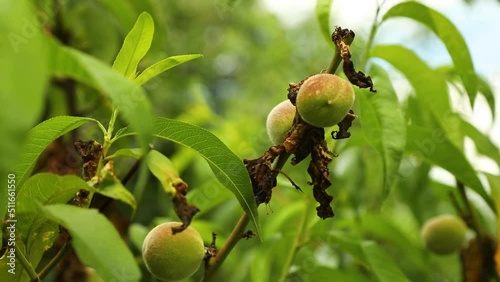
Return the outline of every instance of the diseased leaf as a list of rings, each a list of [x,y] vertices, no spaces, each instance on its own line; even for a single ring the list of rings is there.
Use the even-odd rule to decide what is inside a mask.
[[[452,112],[449,99],[447,86],[444,77],[430,67],[412,51],[400,45],[380,45],[374,47],[370,52],[370,56],[382,58],[391,64],[397,69],[403,73],[414,89],[418,99],[425,106],[426,110],[431,112],[434,118],[445,131],[448,138],[458,148],[462,148],[463,144],[463,134],[460,125],[460,120],[456,114]]]
[[[258,236],[262,233],[258,219],[257,207],[248,173],[242,161],[231,151],[227,147],[223,142],[210,132],[200,127],[179,121],[166,118],[157,118],[154,123],[153,130],[153,134],[158,137],[164,139],[183,145],[194,150],[203,157],[207,161],[218,180],[235,195],[243,209],[247,213],[254,225]],[[125,129],[119,137],[135,134],[131,131]]]
[[[384,179],[384,194],[388,195],[390,189],[397,179],[398,170],[406,144],[405,139],[400,136],[406,136],[406,123],[398,101],[397,97],[386,72],[378,66],[373,66],[370,71],[374,78],[378,90],[375,95],[366,91],[358,91],[357,97],[360,103],[360,110],[359,114],[363,132],[371,146],[379,153],[383,161]]]
[[[139,15],[139,16],[132,30],[128,33],[120,50],[113,64],[112,68],[123,75],[127,78],[132,80],[136,77],[137,67],[141,59],[145,56],[151,45],[154,32],[154,23],[152,18],[148,13],[144,12]]]
[[[41,210],[46,217],[61,225],[67,229],[72,237],[71,243],[79,258],[84,264],[94,268],[104,281],[139,281],[141,277],[141,272],[131,252],[112,224],[101,214],[95,209],[86,209],[68,205],[57,204],[45,206]]]
[[[119,112],[130,125],[135,130],[139,133],[139,140],[142,148],[147,149],[151,136],[152,111],[150,103],[141,87],[113,70],[108,66],[92,57],[81,52],[53,43],[52,46],[52,68],[53,74],[57,77],[70,77],[80,82],[95,88],[105,94],[112,100],[114,105],[118,108]]]
[[[74,129],[79,127],[87,122],[91,121],[100,124],[97,120],[90,118],[67,116],[58,116],[40,123],[29,132],[27,141],[24,147],[22,155],[21,155],[18,163],[14,167],[15,174],[17,177],[17,187],[21,187],[26,180],[30,175],[34,167],[39,156],[43,151],[52,141]]]
[[[391,281],[396,281],[401,282],[410,281],[404,274],[400,269],[394,262],[385,252],[385,251],[374,242],[370,241],[366,241],[361,243],[361,247],[368,263],[372,271],[380,282]]]
[[[332,46],[332,33],[330,30],[330,13],[331,7],[333,3],[333,0],[317,0],[316,3],[316,9],[315,7],[316,14],[316,18],[318,22],[321,33],[325,39],[328,45]]]
[[[490,208],[494,209],[493,203],[491,198],[485,190],[478,177],[477,173],[465,157],[462,151],[456,148],[446,137],[442,129],[436,128],[430,129],[418,126],[410,125],[407,131],[407,150],[431,163],[439,166],[445,169],[455,176],[460,181],[480,195],[486,201]]]
[[[199,54],[192,54],[188,55],[181,55],[169,57],[156,63],[152,65],[147,68],[136,77],[135,81],[141,85],[147,82],[158,75],[176,66],[195,59],[203,57],[203,55]]]
[[[414,20],[426,26],[434,32],[442,41],[446,47],[452,59],[456,69],[462,81],[467,92],[472,106],[477,92],[477,80],[470,53],[466,43],[461,34],[451,21],[439,12],[417,2],[409,1],[393,6],[383,17],[383,21],[396,17],[406,17]]]

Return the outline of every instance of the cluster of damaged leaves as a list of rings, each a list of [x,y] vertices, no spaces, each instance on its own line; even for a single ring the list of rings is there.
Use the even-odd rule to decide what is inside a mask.
[[[291,165],[296,165],[310,155],[311,159],[307,171],[311,178],[310,183],[313,187],[313,196],[320,205],[316,208],[318,217],[324,219],[333,217],[334,213],[330,205],[333,198],[325,190],[332,185],[328,165],[333,160],[333,153],[329,151],[325,139],[324,128],[315,127],[304,121],[296,110],[292,128],[288,132],[281,144],[270,147],[259,159],[243,160],[251,179],[253,190],[257,204],[267,203],[271,200],[272,190],[277,184],[277,175],[281,172],[279,168],[273,170],[272,165],[276,158],[287,158],[292,155]],[[361,88],[370,88],[370,91],[375,92],[371,78],[360,71],[356,72],[352,63],[350,49],[346,39],[353,40],[354,34],[351,30],[338,27],[332,35],[332,41],[336,44],[343,62],[343,70],[350,82]],[[352,109],[339,124],[339,131],[332,132],[332,138],[337,139],[349,138],[351,133],[347,132],[355,118]],[[288,99],[296,106],[297,93],[307,77],[297,84],[293,83],[289,84],[288,93]],[[302,190],[292,181],[293,186],[297,189]]]
[[[167,176],[172,178],[172,186],[175,190],[175,194],[172,195],[172,203],[175,212],[183,224],[179,227],[173,228],[173,233],[181,232],[189,226],[193,217],[200,210],[194,205],[190,205],[187,201],[186,197],[188,189],[188,184],[178,177]],[[102,146],[97,142],[92,140],[90,141],[76,141],[74,144],[75,148],[83,159],[83,165],[82,178],[86,181],[90,180],[96,176],[97,174],[98,163],[102,156]],[[95,194],[92,200],[91,207],[96,207],[101,210],[107,206],[112,200],[112,199],[99,194]],[[82,205],[81,203],[88,201],[88,191],[82,189],[73,199],[73,203],[78,206]],[[117,180],[118,180],[113,171],[113,162],[109,161],[103,169],[109,175]],[[126,175],[122,181],[123,185],[130,178]],[[130,173],[135,172],[134,168]],[[95,184],[98,186],[99,182]]]

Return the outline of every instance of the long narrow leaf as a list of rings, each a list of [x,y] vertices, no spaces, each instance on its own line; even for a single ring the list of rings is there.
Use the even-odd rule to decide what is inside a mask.
[[[191,60],[203,57],[203,55],[199,54],[191,54],[189,55],[183,55],[173,56],[160,61],[152,65],[139,74],[135,80],[139,84],[141,85],[147,82],[151,79],[164,72],[176,66]]]
[[[138,18],[132,30],[128,33],[120,50],[113,64],[113,69],[122,74],[129,79],[133,79],[136,77],[137,67],[139,62],[145,55],[150,48],[154,32],[154,23],[152,17],[144,11]]]
[[[46,250],[51,247],[59,232],[58,225],[45,218],[35,207],[39,204],[45,205],[52,204],[65,204],[70,200],[82,189],[94,192],[95,188],[86,183],[84,180],[74,175],[61,176],[48,173],[39,173],[29,178],[21,188],[17,195],[17,210],[17,230],[20,235],[20,239],[26,246],[25,256],[35,268]]]
[[[451,21],[439,12],[417,2],[409,1],[394,6],[383,16],[383,21],[396,17],[406,17],[414,20],[426,26],[434,32],[442,41],[446,47],[452,59],[456,69],[460,77],[469,96],[471,105],[476,97],[477,89],[477,81],[470,53],[466,43],[461,34]]]
[[[373,47],[369,55],[384,59],[404,74],[415,91],[418,98],[433,115],[434,119],[438,121],[440,127],[444,129],[448,137],[457,148],[461,148],[463,141],[463,134],[460,128],[461,124],[459,119],[451,109],[446,81],[438,72],[432,69],[420,58],[412,51],[402,46],[396,45],[380,45]]]
[[[380,155],[383,161],[384,177],[384,194],[387,195],[391,187],[396,181],[399,166],[405,147],[405,139],[400,136],[406,136],[406,127],[404,117],[399,104],[397,97],[386,72],[379,67],[375,66],[369,71],[374,77],[374,82],[378,90],[376,94],[358,91],[357,97],[360,102],[360,110],[359,114],[363,132],[369,142]]]
[[[331,33],[329,23],[330,25],[330,13],[331,7],[333,3],[333,0],[317,0],[316,3],[316,16],[319,26],[321,33],[329,45],[332,45]]]
[[[72,245],[79,257],[85,265],[93,267],[104,281],[139,281],[141,276],[141,272],[131,252],[114,227],[105,216],[99,213],[94,209],[85,209],[62,204],[44,206],[42,211],[45,216],[66,228],[72,236]]]
[[[43,122],[30,130],[27,141],[24,147],[23,152],[17,164],[14,168],[15,174],[17,178],[17,187],[21,187],[33,170],[39,156],[48,145],[54,140],[68,132],[90,121],[98,123],[96,120],[89,118],[66,116],[58,116]]]
[[[477,151],[482,154],[491,158],[495,161],[500,165],[500,151],[498,147],[490,140],[490,138],[481,132],[475,127],[466,121],[462,120],[462,126],[466,135],[472,139],[475,144]]]
[[[53,74],[57,77],[70,77],[80,82],[95,88],[110,98],[121,114],[139,134],[139,140],[143,148],[147,148],[151,135],[152,111],[150,103],[141,87],[135,83],[127,79],[103,63],[90,56],[78,51],[53,43],[52,50],[52,68]]]
[[[429,162],[445,169],[455,176],[459,180],[469,187],[482,197],[490,207],[494,210],[493,202],[490,196],[485,190],[478,177],[477,173],[465,157],[462,151],[453,146],[442,131],[442,129],[430,129],[413,125],[408,128],[407,135],[407,149],[414,154],[425,159]]]

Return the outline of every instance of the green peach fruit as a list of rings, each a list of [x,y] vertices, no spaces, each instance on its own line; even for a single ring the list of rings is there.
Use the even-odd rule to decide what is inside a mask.
[[[296,110],[295,106],[288,100],[285,100],[273,108],[268,115],[266,123],[267,131],[269,137],[274,146],[282,143],[286,133],[292,128],[293,122]]]
[[[463,220],[455,216],[449,215],[442,215],[429,219],[424,225],[421,231],[421,236],[427,249],[436,254],[445,255],[459,251],[464,241],[467,228]]]
[[[142,249],[142,254],[144,262],[148,270],[157,278],[163,281],[176,281],[186,279],[195,273],[200,266],[203,260],[205,251],[203,241],[200,235],[194,228],[190,227],[181,232],[174,234],[172,232],[172,227],[179,227],[183,224],[179,222],[168,222],[157,226],[149,232],[144,241]]]
[[[298,91],[296,105],[298,112],[305,122],[317,127],[329,127],[338,124],[347,114],[353,105],[355,97],[354,90],[351,84],[338,76],[330,74],[317,74],[306,79]]]

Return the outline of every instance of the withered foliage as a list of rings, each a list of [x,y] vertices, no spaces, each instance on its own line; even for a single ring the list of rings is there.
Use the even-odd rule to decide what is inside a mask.
[[[91,179],[96,175],[99,162],[102,155],[102,145],[95,141],[96,140],[84,141],[79,140],[74,143],[74,147],[81,157],[83,161],[82,170],[82,177],[85,181],[89,181]],[[79,206],[83,206],[87,204],[89,192],[87,190],[81,189],[75,196],[72,201],[74,205]]]
[[[335,31],[332,35],[332,40],[336,45],[340,51],[340,55],[343,61],[343,70],[345,74],[351,83],[361,88],[370,88],[370,92],[376,92],[373,87],[373,83],[370,76],[366,76],[363,72],[359,71],[357,72],[355,71],[353,62],[351,60],[351,54],[349,44],[345,43],[344,39],[349,38],[353,39],[355,35],[354,32],[348,29],[344,29],[337,27]]]
[[[495,269],[495,263],[494,259],[496,246],[495,240],[489,236],[485,235],[479,235],[469,241],[467,246],[463,248],[460,253],[460,258],[462,263],[463,269],[462,268],[463,281],[468,282],[475,282],[490,281],[490,278],[496,276]]]
[[[311,159],[307,171],[311,178],[310,183],[313,187],[313,196],[320,205],[316,208],[318,217],[323,219],[333,217],[334,213],[330,205],[334,198],[325,191],[332,184],[328,167],[334,156],[328,149],[324,134],[324,129],[309,124],[302,119],[300,115],[296,112],[292,128],[286,134],[282,144],[270,147],[260,158],[244,161],[252,182],[253,190],[257,204],[267,203],[271,200],[272,190],[276,185],[276,177],[281,170],[273,170],[272,164],[276,158],[285,157],[292,154],[291,164],[296,165],[311,155]],[[350,82],[361,88],[370,88],[370,91],[375,92],[371,78],[360,71],[356,72],[352,63],[349,45],[354,36],[353,31],[338,27],[332,35],[332,39],[340,51],[340,55],[344,63],[343,69]],[[338,125],[340,130],[332,132],[332,139],[338,139],[349,138],[351,134],[348,131],[357,115],[351,110]],[[288,89],[288,99],[296,106],[296,99],[300,88],[309,76],[297,83],[290,83]],[[296,189],[302,190],[290,180]]]
[[[186,197],[188,186],[184,181],[180,181],[174,184],[176,192],[172,199],[173,207],[174,205],[174,210],[177,215],[183,224],[179,227],[172,228],[173,234],[180,232],[186,229],[190,224],[194,215],[200,210],[194,205],[188,204]]]
[[[335,140],[348,138],[352,135],[351,134],[348,130],[352,125],[353,120],[357,117],[356,116],[351,109],[349,112],[344,118],[338,125],[340,130],[336,131],[332,131],[331,135],[333,139],[337,139]]]
[[[296,113],[293,125],[289,132],[285,136],[283,143],[280,145],[272,146],[262,157],[252,160],[243,160],[250,175],[257,204],[265,203],[269,203],[272,195],[272,190],[276,185],[276,180],[277,172],[272,169],[272,163],[278,157],[285,154],[294,154],[290,164],[297,165],[311,154],[311,160],[309,165],[308,172],[312,180],[310,184],[313,186],[313,196],[320,205],[317,209],[318,216],[324,219],[335,216],[330,205],[333,197],[327,194],[326,190],[331,184],[329,176],[328,164],[332,161],[333,155],[328,150],[324,136],[324,129],[313,126],[304,121],[298,113]],[[288,90],[288,96],[291,102],[295,105],[297,93],[305,79],[296,84],[290,83]]]
[[[271,198],[272,188],[276,186],[276,181],[277,173],[272,172],[272,164],[275,158],[279,156],[285,152],[285,148],[281,145],[271,147],[265,152],[263,156],[257,159],[251,160],[243,160],[246,167],[250,175],[251,180],[254,194],[257,204],[265,203],[268,204]]]
[[[311,161],[308,167],[308,174],[311,176],[313,188],[313,193],[315,200],[321,205],[316,208],[318,216],[323,219],[333,217],[334,213],[330,205],[333,198],[332,196],[326,193],[326,190],[331,184],[328,165],[333,159],[333,154],[328,150],[326,142],[324,138],[320,141],[314,143],[311,152]]]
[[[83,171],[82,175],[83,179],[87,181],[91,179],[96,175],[97,171],[98,164],[101,157],[102,151],[102,145],[94,140],[86,141],[77,140],[79,141],[74,142],[74,146],[77,151],[80,155],[83,161]]]

